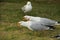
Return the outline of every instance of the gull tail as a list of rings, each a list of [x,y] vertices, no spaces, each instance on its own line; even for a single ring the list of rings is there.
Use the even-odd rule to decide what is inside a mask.
[[[54,30],[56,28],[53,26],[49,26],[50,31],[51,30]]]
[[[56,22],[55,25],[60,25],[60,22]]]
[[[47,25],[45,26],[49,27],[49,30],[54,30],[56,28],[53,26]]]

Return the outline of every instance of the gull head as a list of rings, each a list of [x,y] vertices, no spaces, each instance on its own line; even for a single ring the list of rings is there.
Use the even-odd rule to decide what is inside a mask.
[[[29,1],[28,0],[27,5],[31,5],[31,2]]]
[[[28,26],[28,21],[24,22],[26,21],[21,21],[17,23],[21,26],[28,27],[29,25]]]
[[[17,26],[21,26],[23,22],[24,21],[21,21],[17,23]]]
[[[23,18],[23,20],[28,21],[30,20],[31,16],[25,15]]]
[[[18,25],[22,25],[24,21],[20,21],[19,23],[18,21]]]

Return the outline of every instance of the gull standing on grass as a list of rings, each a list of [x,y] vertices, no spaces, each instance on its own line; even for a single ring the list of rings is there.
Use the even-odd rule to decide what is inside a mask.
[[[28,1],[26,5],[25,5],[21,8],[24,13],[26,13],[32,10],[32,6],[30,1]]]

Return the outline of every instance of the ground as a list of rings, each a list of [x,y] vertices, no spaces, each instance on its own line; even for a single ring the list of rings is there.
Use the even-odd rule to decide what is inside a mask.
[[[60,26],[56,26],[55,25],[56,29],[52,31],[49,30],[45,31],[32,31],[27,28],[21,26],[21,27],[16,24],[20,21],[21,21],[24,15],[23,11],[21,9],[22,6],[26,4],[26,2],[17,3],[13,2],[15,3],[11,2],[0,2],[0,40],[58,40],[54,38],[51,38],[51,36],[53,36],[59,33],[60,33]],[[53,2],[49,1],[45,1],[44,3],[44,1],[38,2],[40,1],[36,1],[34,2],[32,1],[33,10],[27,14],[29,15],[36,16],[48,18],[53,20],[60,21],[60,4],[57,0],[57,2],[55,1],[51,1]]]

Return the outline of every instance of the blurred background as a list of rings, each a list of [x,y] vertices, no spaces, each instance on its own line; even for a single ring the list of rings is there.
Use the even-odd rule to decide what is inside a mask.
[[[28,13],[28,15],[35,16],[43,17],[48,18],[53,20],[60,21],[60,0],[0,0],[0,40],[58,40],[54,38],[51,38],[51,36],[53,36],[59,33],[60,33],[60,26],[56,26],[55,25],[56,29],[52,31],[47,30],[49,31],[31,31],[27,28],[22,27],[18,26],[17,25],[18,22],[22,20],[23,15],[24,17],[24,13],[21,9],[21,7],[22,7],[28,2],[26,1],[31,1],[32,5],[33,8],[31,12]]]

